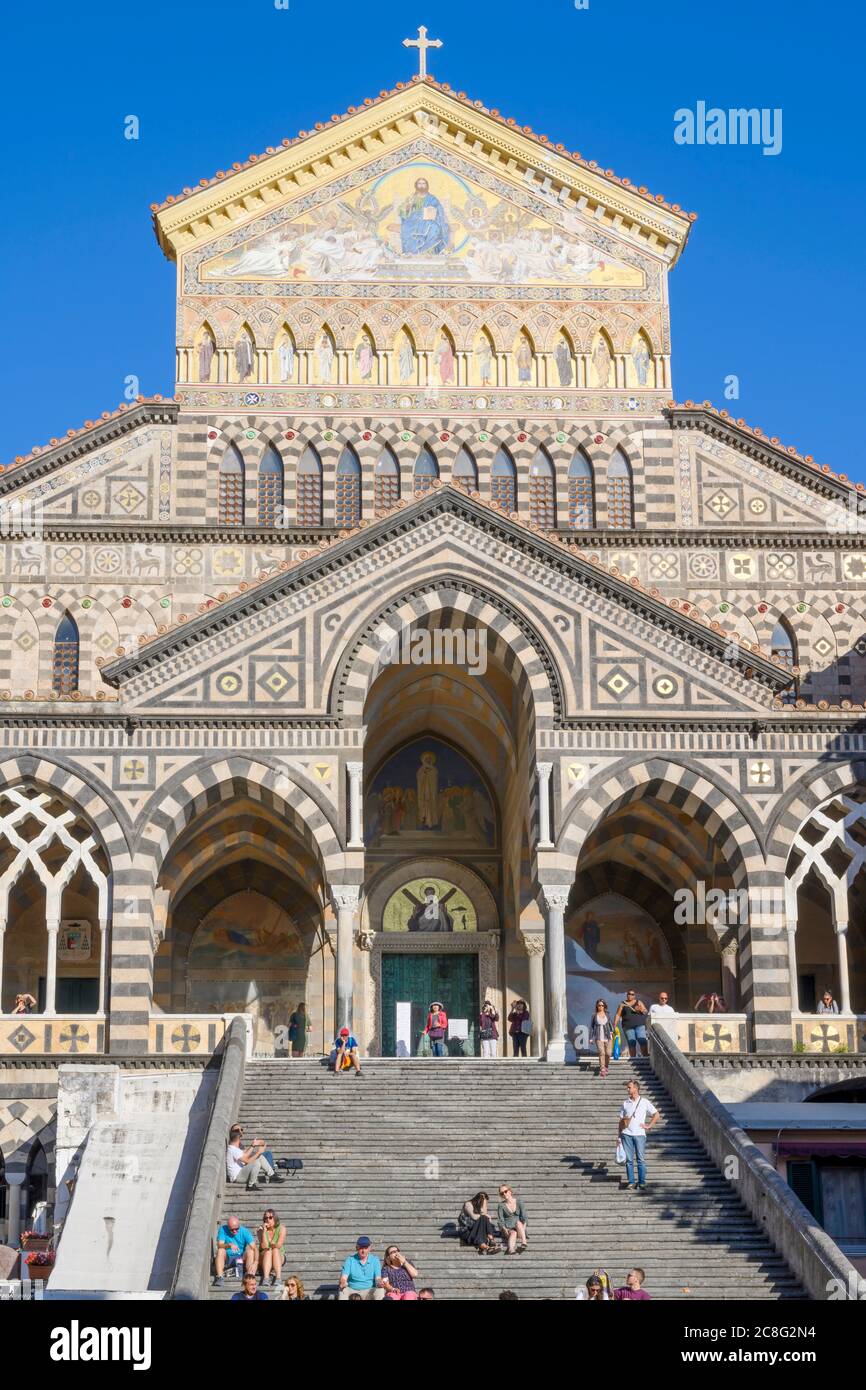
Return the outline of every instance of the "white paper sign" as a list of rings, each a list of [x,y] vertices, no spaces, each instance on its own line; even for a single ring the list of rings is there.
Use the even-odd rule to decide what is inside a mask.
[[[396,1002],[396,1057],[412,1057],[411,1019],[411,1002]]]
[[[468,1039],[469,1033],[469,1026],[468,1019],[464,1018],[460,1019],[451,1018],[449,1021],[449,1038],[461,1040]]]

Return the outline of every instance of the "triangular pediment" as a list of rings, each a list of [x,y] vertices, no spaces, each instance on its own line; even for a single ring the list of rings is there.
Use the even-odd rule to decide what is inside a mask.
[[[553,705],[561,719],[659,707],[673,713],[764,713],[790,678],[766,656],[731,645],[722,631],[598,565],[569,544],[527,526],[476,498],[446,485],[276,571],[151,640],[102,671],[108,682],[121,686],[127,708],[244,714],[266,711],[289,717],[340,718],[340,691],[351,678],[352,653],[387,629],[387,616],[411,594],[424,594],[422,609],[440,607],[470,613],[494,610],[524,633],[556,687]]]
[[[591,223],[600,231],[613,231],[624,244],[645,249],[659,260],[671,265],[686,241],[691,223],[690,215],[592,163],[524,130],[485,107],[425,80],[400,88],[248,161],[153,209],[157,235],[167,255],[177,258],[242,228],[248,240],[252,227],[283,203],[304,203],[326,187],[339,197],[357,173],[393,159],[422,139],[435,148],[441,162],[472,160],[477,172],[495,173],[513,186]],[[457,184],[446,190],[457,198]]]

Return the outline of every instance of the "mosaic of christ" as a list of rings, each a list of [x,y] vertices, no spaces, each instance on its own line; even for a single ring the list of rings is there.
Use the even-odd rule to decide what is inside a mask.
[[[434,164],[417,161],[392,171],[346,197],[334,199],[204,265],[205,280],[375,280],[462,279],[470,282],[643,287],[645,280],[642,270],[613,258],[583,237],[580,220],[570,215],[568,226],[556,226]]]

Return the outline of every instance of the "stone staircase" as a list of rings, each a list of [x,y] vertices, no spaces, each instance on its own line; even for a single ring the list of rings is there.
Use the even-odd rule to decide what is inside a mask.
[[[270,1202],[287,1227],[285,1274],[297,1273],[313,1298],[334,1298],[340,1266],[360,1234],[369,1235],[380,1259],[387,1243],[396,1242],[419,1269],[418,1287],[430,1284],[439,1299],[495,1299],[507,1287],[524,1299],[570,1299],[594,1267],[604,1267],[618,1286],[635,1263],[647,1271],[646,1288],[655,1299],[798,1299],[805,1295],[710,1160],[644,1060],[615,1062],[605,1081],[585,1062],[563,1068],[529,1060],[446,1059],[367,1059],[362,1076],[329,1074],[321,1060],[254,1062],[247,1064],[241,1116],[248,1137],[265,1137],[277,1157],[301,1156],[305,1170],[283,1184],[249,1194],[243,1186],[226,1187],[222,1207],[254,1230]],[[528,1215],[529,1250],[518,1256],[480,1255],[458,1244],[455,1221],[462,1201],[481,1188],[495,1198],[503,1180],[523,1199]],[[642,1194],[623,1190],[624,1172],[614,1161],[617,1118],[626,1079],[634,1073],[662,1115],[648,1143],[648,1191]],[[212,1298],[228,1298],[239,1287],[229,1280]]]

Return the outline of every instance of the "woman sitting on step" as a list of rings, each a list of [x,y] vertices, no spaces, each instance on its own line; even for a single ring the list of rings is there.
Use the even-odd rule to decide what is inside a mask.
[[[268,1283],[272,1288],[280,1278],[284,1254],[285,1229],[278,1219],[274,1210],[270,1208],[263,1213],[262,1223],[257,1231],[257,1242],[260,1254],[260,1270],[263,1284]]]
[[[500,1248],[494,1237],[494,1225],[488,1214],[489,1200],[488,1194],[482,1191],[466,1202],[461,1210],[458,1220],[458,1231],[461,1244],[474,1246],[479,1254],[499,1253]]]

